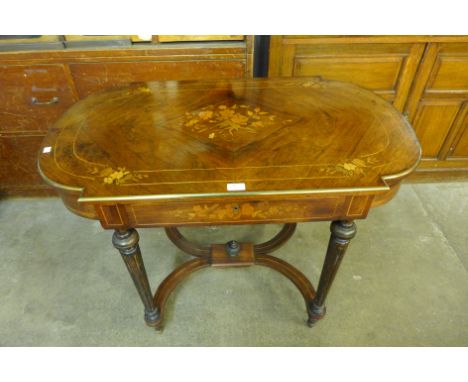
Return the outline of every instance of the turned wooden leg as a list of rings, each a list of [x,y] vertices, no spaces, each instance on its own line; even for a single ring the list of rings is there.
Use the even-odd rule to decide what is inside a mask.
[[[325,259],[322,270],[316,295],[309,305],[309,316],[308,325],[312,327],[318,320],[324,317],[326,311],[324,303],[335,276],[351,239],[356,235],[356,224],[352,221],[333,221],[330,227],[331,234]]]
[[[139,241],[139,235],[135,229],[130,229],[126,230],[117,230],[114,232],[112,240],[114,247],[118,249],[132,278],[135,286],[145,307],[145,313],[144,317],[146,322],[149,326],[153,326],[159,320],[159,310],[154,304],[150,286],[138,243]]]

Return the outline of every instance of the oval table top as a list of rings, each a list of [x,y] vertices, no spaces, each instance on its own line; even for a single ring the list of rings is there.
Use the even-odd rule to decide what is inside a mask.
[[[127,87],[99,92],[76,103],[50,128],[40,151],[38,165],[43,178],[59,190],[80,191],[80,201],[112,201],[212,196],[268,194],[305,194],[343,192],[351,190],[376,191],[387,190],[415,168],[420,158],[420,147],[413,130],[406,120],[393,106],[373,93],[351,84],[310,78],[201,81],[163,81],[133,84]]]

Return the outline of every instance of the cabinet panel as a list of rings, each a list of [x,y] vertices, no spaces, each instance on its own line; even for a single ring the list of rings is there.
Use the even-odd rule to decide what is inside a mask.
[[[36,162],[39,149],[44,138],[44,135],[30,136],[21,135],[23,136],[0,136],[0,192],[4,192],[8,187],[23,187],[41,185],[45,185],[37,171],[37,167]]]
[[[444,142],[452,126],[461,104],[457,102],[449,102],[428,101],[421,103],[413,124],[415,130],[422,147],[422,153],[424,158],[437,158]]]
[[[12,66],[0,65],[0,133],[10,133],[45,132],[50,125],[70,106],[75,102],[72,90],[69,88],[63,65],[54,65]]]
[[[271,36],[269,76],[319,76],[325,79],[351,82],[375,92],[384,98],[392,102],[396,108],[402,111],[407,99],[411,84],[424,50],[425,44],[419,43],[388,43],[384,44],[368,43],[343,43],[343,39],[339,36],[329,36],[330,42],[324,44],[321,37],[310,36],[306,39],[288,36]]]
[[[104,63],[82,64],[70,64],[70,68],[75,81],[76,88],[80,96],[83,97],[96,91],[114,86],[119,86],[133,82],[142,82],[160,80],[187,80],[217,78],[241,78],[245,77],[246,68],[245,61],[232,61],[224,60],[222,61],[209,60],[205,61],[186,61],[160,62],[154,61],[146,62]]]
[[[455,138],[453,143],[451,144],[449,157],[451,158],[458,159],[462,158],[468,160],[468,102],[463,104],[463,108],[460,112],[455,123],[457,125],[456,130],[460,132]]]
[[[464,92],[468,93],[468,44],[439,44],[437,57],[434,65],[432,71],[430,78],[426,87],[426,92]]]
[[[337,59],[335,58],[305,58],[300,57],[295,60],[293,76],[320,76],[326,79],[350,82],[372,90],[381,91],[394,92],[402,63],[402,58],[398,57],[358,58],[353,57]]]

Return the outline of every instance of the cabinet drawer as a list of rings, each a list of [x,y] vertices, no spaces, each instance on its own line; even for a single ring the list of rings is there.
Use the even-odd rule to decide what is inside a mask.
[[[120,86],[134,82],[143,82],[161,80],[184,80],[230,78],[244,78],[246,69],[245,61],[241,60],[209,60],[205,61],[164,61],[134,62],[78,64],[71,64],[70,68],[75,81],[76,87],[81,98],[99,90],[116,86]]]
[[[45,132],[48,128],[75,100],[67,82],[63,65],[36,65],[34,66],[0,66],[0,132],[7,133],[20,133]]]

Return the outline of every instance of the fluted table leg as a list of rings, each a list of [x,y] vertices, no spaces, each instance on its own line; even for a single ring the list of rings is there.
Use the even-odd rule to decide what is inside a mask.
[[[144,318],[146,323],[150,326],[154,326],[159,318],[159,310],[155,305],[153,301],[153,297],[141,253],[138,243],[139,241],[139,235],[135,229],[129,229],[127,230],[117,230],[114,232],[112,240],[114,247],[118,249],[123,259],[143,303],[145,310]]]
[[[352,221],[333,221],[330,227],[331,234],[325,259],[322,270],[316,295],[314,299],[310,301],[309,308],[309,316],[308,325],[312,326],[320,319],[324,317],[326,310],[324,303],[328,293],[350,241],[356,235],[356,224]]]

